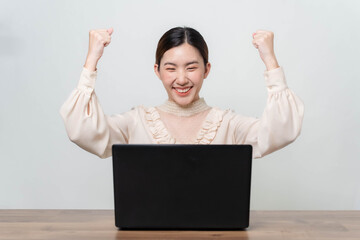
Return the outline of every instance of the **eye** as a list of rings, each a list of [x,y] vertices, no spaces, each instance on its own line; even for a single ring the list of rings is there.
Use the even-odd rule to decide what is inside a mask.
[[[166,68],[166,70],[170,71],[174,71],[176,69],[174,68]]]
[[[188,70],[194,70],[198,68],[196,67],[192,67],[188,68]]]

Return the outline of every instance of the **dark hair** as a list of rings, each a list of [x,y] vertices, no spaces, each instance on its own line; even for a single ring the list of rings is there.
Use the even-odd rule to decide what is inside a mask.
[[[200,33],[196,30],[192,28],[188,27],[176,27],[167,31],[159,40],[156,52],[156,64],[158,64],[158,69],[160,69],[160,63],[161,59],[166,51],[170,49],[181,45],[186,42],[187,43],[198,49],[203,58],[205,66],[208,62],[208,48],[206,43],[204,39]]]

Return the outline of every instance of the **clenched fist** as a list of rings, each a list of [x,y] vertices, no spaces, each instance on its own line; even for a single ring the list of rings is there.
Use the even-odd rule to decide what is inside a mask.
[[[260,56],[262,60],[265,64],[267,68],[267,70],[271,70],[276,68],[279,67],[275,56],[273,42],[274,37],[274,33],[270,31],[263,30],[259,30],[254,33],[253,34],[253,39],[252,44],[253,42],[254,47],[258,49]]]
[[[89,30],[89,45],[88,52],[85,65],[83,66],[85,67],[92,71],[95,71],[98,60],[100,59],[103,54],[104,48],[105,47],[109,45],[111,41],[111,35],[113,32],[113,28],[112,28],[107,29]]]

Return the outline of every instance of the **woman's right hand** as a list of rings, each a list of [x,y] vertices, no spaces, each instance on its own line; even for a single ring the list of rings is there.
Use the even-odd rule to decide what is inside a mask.
[[[103,54],[104,48],[105,47],[109,45],[111,41],[111,35],[113,32],[113,28],[112,28],[107,29],[89,30],[89,46],[88,53],[84,67],[85,67],[91,71],[95,71],[98,60],[100,59]]]

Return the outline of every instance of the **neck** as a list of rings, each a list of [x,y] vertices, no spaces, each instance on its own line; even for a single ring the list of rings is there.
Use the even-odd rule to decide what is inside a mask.
[[[196,114],[207,110],[212,107],[207,105],[204,99],[205,98],[199,98],[199,99],[185,106],[182,106],[173,101],[167,100],[166,102],[159,106],[157,108],[164,112],[170,113],[179,116],[191,116]]]

